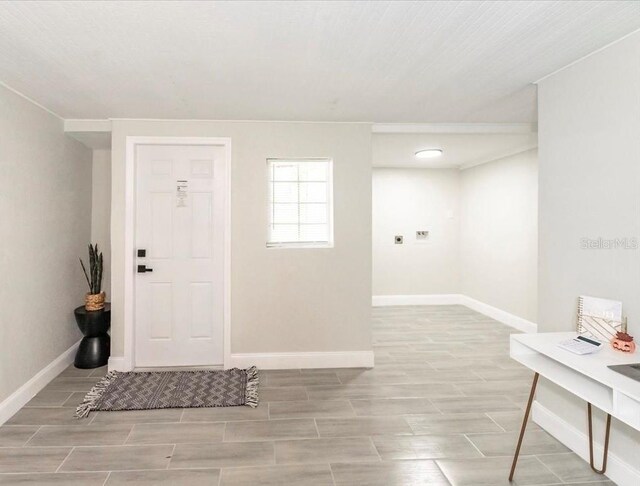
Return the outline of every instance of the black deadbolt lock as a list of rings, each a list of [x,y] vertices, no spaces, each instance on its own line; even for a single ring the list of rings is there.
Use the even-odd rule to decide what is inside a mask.
[[[137,257],[146,257],[146,249],[138,249],[137,252]]]

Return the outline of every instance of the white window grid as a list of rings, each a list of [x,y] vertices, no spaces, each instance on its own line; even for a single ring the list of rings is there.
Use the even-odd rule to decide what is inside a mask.
[[[270,196],[268,204],[269,212],[268,236],[267,247],[272,248],[322,248],[333,247],[333,159],[325,158],[271,158],[267,160],[268,174],[268,182],[270,186]],[[297,238],[292,240],[274,240],[273,234],[276,204],[286,204],[297,205]],[[325,202],[300,202],[300,188],[303,184],[324,183],[326,188]],[[326,162],[326,177],[322,180],[300,180],[300,165],[308,162]],[[277,202],[273,200],[276,184],[284,182],[296,183],[298,192],[296,202],[287,203]],[[301,223],[301,208],[306,205],[325,205],[326,211],[325,223]],[[308,225],[319,225],[326,224],[326,238],[320,240],[310,241],[301,239],[301,227]],[[287,165],[285,164],[296,165],[296,180],[275,180],[273,168],[277,165]]]

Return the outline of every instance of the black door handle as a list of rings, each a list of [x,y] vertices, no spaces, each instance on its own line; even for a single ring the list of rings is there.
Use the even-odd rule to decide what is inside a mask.
[[[147,268],[146,265],[137,265],[137,273],[140,273],[153,272],[153,269],[151,268]]]

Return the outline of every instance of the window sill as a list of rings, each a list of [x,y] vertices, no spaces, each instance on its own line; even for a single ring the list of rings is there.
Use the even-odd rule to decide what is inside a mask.
[[[267,249],[330,249],[334,248],[333,243],[311,243],[307,244],[303,243],[267,243]]]

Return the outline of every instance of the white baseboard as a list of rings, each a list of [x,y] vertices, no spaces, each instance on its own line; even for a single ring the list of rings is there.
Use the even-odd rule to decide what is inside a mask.
[[[461,295],[460,304],[494,319],[502,323],[519,330],[528,333],[537,333],[537,324],[512,314],[464,295]]]
[[[78,341],[54,360],[8,397],[4,401],[0,403],[0,426],[14,415],[52,380],[69,366],[73,362],[80,341]]]
[[[373,307],[390,306],[433,305],[463,305],[471,309],[481,313],[513,328],[529,333],[533,333],[537,332],[537,324],[517,316],[495,307],[489,305],[462,294],[428,294],[426,295],[385,295],[372,297],[372,303]]]
[[[427,294],[425,295],[381,295],[372,297],[372,303],[373,307],[390,306],[427,305],[455,305],[460,303],[461,295],[459,294]]]
[[[231,354],[229,360],[223,366],[227,369],[235,367],[244,368],[256,366],[260,369],[298,369],[321,368],[372,368],[374,364],[374,351],[348,351],[346,352],[322,352],[272,353],[241,353]],[[108,371],[133,371],[133,366],[125,357],[109,357]]]
[[[124,372],[134,370],[129,360],[124,357],[110,357],[108,361],[108,371],[119,371]]]
[[[533,405],[532,412],[532,420],[540,426],[583,459],[587,462],[589,457],[588,444],[588,436],[583,431],[579,430],[536,401]],[[632,464],[625,462],[615,455],[610,450],[608,457],[608,463],[606,475],[619,486],[635,486],[640,484],[640,470],[636,469]],[[603,446],[595,440],[594,445],[594,457],[597,458],[597,466],[601,466],[600,462],[603,454]]]
[[[346,352],[310,352],[288,353],[253,353],[231,354],[229,363],[225,363],[225,368],[237,367],[242,368],[253,366],[266,370],[273,369],[298,369],[321,368],[372,368],[374,364],[374,351],[348,351]]]

